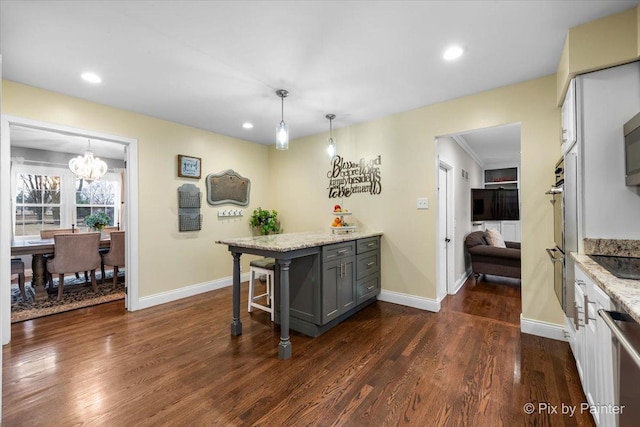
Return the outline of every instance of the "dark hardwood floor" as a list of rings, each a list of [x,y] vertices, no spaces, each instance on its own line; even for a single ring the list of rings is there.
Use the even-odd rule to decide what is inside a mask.
[[[594,425],[588,412],[571,416],[539,411],[540,404],[578,406],[585,401],[568,344],[519,333],[520,290],[511,283],[476,283],[471,278],[457,295],[447,297],[439,314],[378,301],[316,339],[292,333],[293,359],[282,361],[277,358],[278,329],[264,312],[246,313],[246,288],[243,284],[243,336],[230,337],[231,287],[133,313],[124,312],[121,303],[110,303],[12,325],[12,342],[3,348],[3,426],[103,425],[114,426],[212,425],[229,426],[259,425],[272,426],[376,426],[388,425],[435,426],[565,426]],[[526,403],[534,404],[534,414],[526,415],[523,408]]]

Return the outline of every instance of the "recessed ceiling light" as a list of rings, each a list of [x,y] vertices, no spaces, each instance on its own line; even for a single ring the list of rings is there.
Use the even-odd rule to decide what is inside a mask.
[[[242,127],[245,129],[252,129],[254,127],[252,123],[246,122],[242,124]]]
[[[449,61],[454,60],[460,57],[461,57],[464,52],[464,49],[460,46],[451,46],[444,52],[443,57],[444,59]]]
[[[92,83],[100,83],[102,82],[102,78],[96,74],[91,72],[86,72],[81,75],[81,77],[86,81]]]

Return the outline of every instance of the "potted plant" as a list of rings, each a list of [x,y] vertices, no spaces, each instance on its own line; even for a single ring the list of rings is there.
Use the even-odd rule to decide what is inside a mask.
[[[84,220],[86,226],[93,230],[102,232],[102,229],[106,226],[110,224],[111,220],[107,214],[102,211],[97,212],[97,213],[86,216]]]
[[[278,212],[274,210],[263,210],[260,206],[254,210],[249,222],[251,227],[258,233],[261,235],[278,234],[281,232],[279,220],[277,218]]]

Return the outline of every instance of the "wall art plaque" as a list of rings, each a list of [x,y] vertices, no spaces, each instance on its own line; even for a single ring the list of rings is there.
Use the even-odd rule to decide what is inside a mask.
[[[250,189],[250,180],[230,169],[216,174],[210,174],[206,177],[207,199],[208,204],[213,205],[230,204],[234,204],[246,207],[249,203]]]
[[[349,197],[354,194],[365,193],[372,195],[380,195],[382,190],[380,166],[381,168],[381,155],[369,160],[362,158],[358,161],[348,161],[336,154],[331,161],[331,170],[326,174],[329,180],[328,193],[329,198],[338,198]]]

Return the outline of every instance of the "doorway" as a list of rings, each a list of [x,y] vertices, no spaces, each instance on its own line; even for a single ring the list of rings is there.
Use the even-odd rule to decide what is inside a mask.
[[[449,236],[453,252],[447,263],[453,264],[453,270],[449,269],[451,275],[446,280],[450,284],[447,288],[447,294],[455,294],[467,281],[472,272],[470,260],[464,244],[466,236],[473,231],[483,231],[489,228],[498,228],[509,241],[520,241],[520,221],[509,221],[499,217],[492,220],[474,221],[471,199],[472,189],[496,188],[497,187],[520,189],[519,181],[521,158],[520,150],[521,140],[521,123],[513,123],[493,127],[468,131],[436,137],[436,148],[438,156],[438,167],[444,162],[451,167],[453,179],[452,186],[454,212],[448,213],[453,216],[453,230]],[[498,172],[505,171],[515,171],[515,178],[511,178]],[[437,264],[444,265],[440,255],[450,253],[439,250]],[[438,274],[438,282],[442,277]]]
[[[124,205],[123,220],[126,225],[126,279],[127,291],[125,295],[125,308],[131,312],[138,308],[138,266],[137,262],[138,232],[138,216],[137,171],[138,167],[137,150],[137,140],[128,138],[43,122],[18,117],[2,116],[0,146],[0,223],[0,263],[3,267],[1,271],[9,271],[13,216],[12,203],[4,202],[12,199],[10,163],[12,133],[12,129],[27,129],[44,131],[67,136],[71,138],[77,137],[104,141],[121,146],[125,153],[124,157],[127,166],[124,172]],[[2,324],[2,343],[7,344],[10,340],[11,326],[10,275],[1,275],[0,280],[0,294],[2,313],[0,320]]]
[[[454,189],[453,182],[453,166],[443,161],[439,161],[438,178],[438,211],[437,222],[438,236],[437,240],[438,244],[437,253],[438,253],[437,270],[437,294],[438,300],[443,300],[448,293],[452,293],[453,287],[453,267],[454,261],[453,252],[454,244],[451,238],[454,232],[454,214],[453,193]]]

